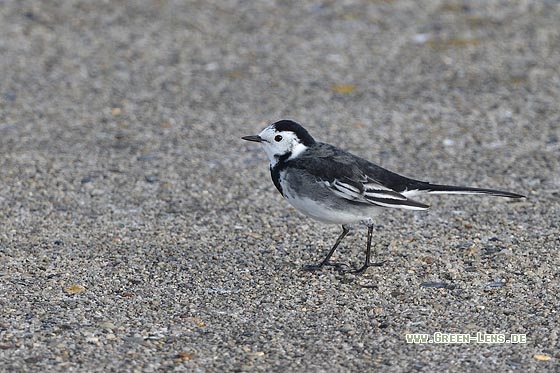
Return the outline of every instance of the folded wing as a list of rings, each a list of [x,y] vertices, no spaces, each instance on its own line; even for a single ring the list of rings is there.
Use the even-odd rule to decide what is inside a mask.
[[[359,179],[342,178],[331,181],[324,181],[325,185],[337,196],[343,198],[359,203],[381,206],[382,207],[397,208],[415,210],[424,210],[429,208],[429,206],[408,198],[402,194],[383,185],[365,175]]]

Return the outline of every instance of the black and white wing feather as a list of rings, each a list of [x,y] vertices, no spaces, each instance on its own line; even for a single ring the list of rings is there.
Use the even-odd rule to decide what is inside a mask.
[[[400,192],[406,190],[409,179],[384,169],[376,165],[333,146],[328,144],[316,143],[313,147],[313,152],[305,153],[295,159],[286,162],[285,166],[299,169],[309,174],[319,183],[323,184],[336,196],[358,204],[373,206],[419,210],[426,210],[429,206],[411,199]]]
[[[338,179],[331,181],[323,181],[333,193],[339,197],[360,203],[375,205],[383,207],[408,209],[417,210],[426,210],[429,206],[413,200],[394,190],[385,186],[374,180],[364,175],[363,179],[359,180],[353,180],[346,178],[342,180]]]

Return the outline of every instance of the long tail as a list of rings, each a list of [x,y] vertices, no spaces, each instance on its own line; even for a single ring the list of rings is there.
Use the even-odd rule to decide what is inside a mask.
[[[514,198],[525,198],[525,196],[520,194],[504,191],[492,189],[468,187],[433,184],[425,182],[415,181],[410,183],[407,191],[412,195],[417,193],[420,194],[426,193],[433,194],[483,194],[495,196]]]

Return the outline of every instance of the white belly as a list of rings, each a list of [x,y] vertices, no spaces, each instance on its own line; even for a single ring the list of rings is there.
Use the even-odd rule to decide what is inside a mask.
[[[286,197],[286,198],[290,204],[303,214],[321,222],[329,224],[356,224],[368,220],[377,213],[374,209],[369,210],[367,214],[356,214],[356,211],[350,212],[338,209],[333,209],[326,207],[314,200],[305,198],[301,199],[297,199]]]
[[[282,177],[280,181],[284,196],[288,202],[300,212],[305,215],[321,222],[329,224],[354,224],[369,220],[381,209],[374,206],[368,207],[353,205],[341,199],[330,192],[319,196],[315,195],[308,197],[303,197],[297,194]]]

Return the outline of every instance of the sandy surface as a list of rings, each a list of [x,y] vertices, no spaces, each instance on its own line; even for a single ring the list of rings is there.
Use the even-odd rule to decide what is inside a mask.
[[[560,4],[556,1],[483,2],[397,1],[184,1],[61,1],[0,1],[0,371],[333,371],[551,371],[560,367],[560,254]],[[321,260],[338,235],[340,227],[322,225],[299,215],[283,201],[270,180],[266,156],[260,147],[239,139],[283,117],[299,121],[319,140],[333,143],[405,175],[436,182],[498,188],[526,194],[529,199],[516,202],[501,198],[437,197],[422,200],[433,205],[428,213],[389,211],[378,219],[374,243],[385,266],[355,277],[330,267],[318,273],[303,273],[301,266]],[[527,343],[406,344],[406,333],[525,334]],[[333,260],[355,266],[363,260],[366,230],[353,230]]]

